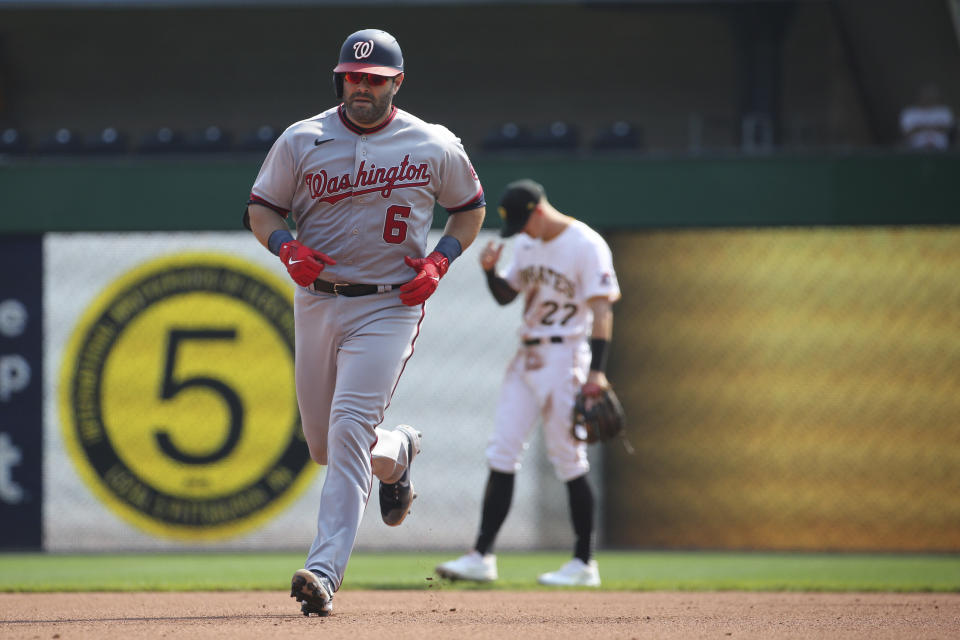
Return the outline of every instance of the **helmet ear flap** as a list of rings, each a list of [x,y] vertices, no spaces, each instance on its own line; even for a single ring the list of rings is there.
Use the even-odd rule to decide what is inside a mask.
[[[344,73],[333,73],[333,82],[336,95],[338,99],[343,99],[344,83]]]

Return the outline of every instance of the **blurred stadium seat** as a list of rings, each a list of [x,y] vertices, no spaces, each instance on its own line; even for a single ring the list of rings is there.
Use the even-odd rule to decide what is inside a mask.
[[[270,149],[279,134],[278,130],[272,126],[268,125],[263,125],[241,137],[237,145],[237,150],[244,151],[251,151],[264,152]]]
[[[39,140],[34,150],[40,154],[74,154],[83,151],[82,140],[78,134],[69,128],[65,127],[61,127]]]
[[[223,130],[220,126],[210,125],[199,131],[193,132],[187,136],[186,142],[186,146],[189,151],[202,152],[221,152],[228,151],[232,144],[232,135]]]
[[[774,123],[771,114],[759,112],[753,112],[742,115],[741,134],[741,150],[748,152],[768,152],[774,149]]]
[[[507,122],[498,126],[487,134],[482,145],[483,150],[494,151],[518,149],[527,149],[532,148],[533,142],[532,136],[527,128],[514,122]]]
[[[28,142],[25,136],[18,129],[10,127],[3,130],[0,134],[0,154],[20,155],[27,152],[28,147]]]
[[[553,150],[575,150],[579,145],[579,130],[577,126],[563,121],[556,121],[537,126],[533,133],[533,147],[538,149]]]
[[[182,136],[179,132],[167,127],[161,127],[144,135],[140,140],[137,149],[140,153],[158,153],[182,152],[187,149]]]
[[[128,151],[128,141],[127,136],[119,131],[114,127],[105,127],[100,131],[85,138],[83,148],[85,152],[97,154],[107,154],[124,153]]]
[[[643,143],[641,130],[634,125],[625,121],[616,121],[602,128],[598,131],[591,144],[592,148],[596,150],[617,150],[636,149],[641,147]]]
[[[532,129],[526,126],[511,122],[503,123],[489,133],[483,143],[484,150],[492,151],[511,150],[575,150],[579,145],[579,129],[576,125],[562,121],[554,121],[538,125]]]

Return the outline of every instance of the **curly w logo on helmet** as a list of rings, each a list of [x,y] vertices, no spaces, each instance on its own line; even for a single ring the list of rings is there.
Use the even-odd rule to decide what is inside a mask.
[[[356,59],[363,59],[369,57],[372,53],[374,49],[374,44],[373,40],[364,41],[353,43],[354,55]]]

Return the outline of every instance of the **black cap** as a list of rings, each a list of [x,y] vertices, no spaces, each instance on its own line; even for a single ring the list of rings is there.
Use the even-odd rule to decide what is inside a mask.
[[[523,179],[508,184],[507,189],[501,198],[498,211],[504,223],[500,236],[506,238],[514,235],[523,229],[533,211],[545,195],[544,187],[537,182],[527,179]]]

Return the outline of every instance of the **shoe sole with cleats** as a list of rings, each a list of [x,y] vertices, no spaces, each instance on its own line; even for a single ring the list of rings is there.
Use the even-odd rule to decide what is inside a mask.
[[[305,617],[313,613],[321,617],[329,616],[332,611],[332,594],[327,592],[325,588],[319,583],[319,578],[307,569],[301,569],[294,574],[291,584],[291,596],[301,603],[301,611]]]

